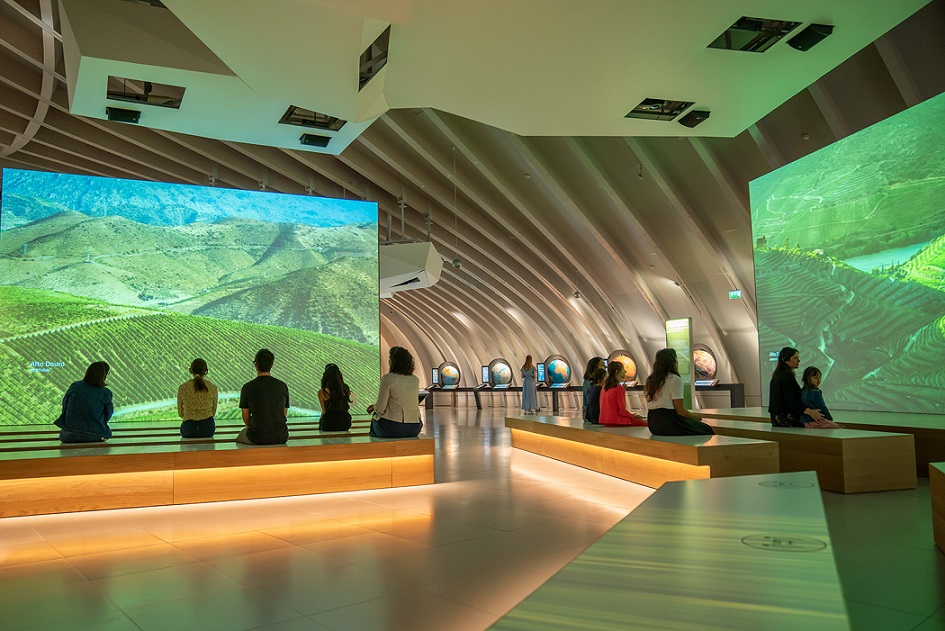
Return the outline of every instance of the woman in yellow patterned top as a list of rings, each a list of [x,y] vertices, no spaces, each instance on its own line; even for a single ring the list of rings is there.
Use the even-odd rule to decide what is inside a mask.
[[[205,379],[209,369],[203,359],[197,358],[192,363],[189,370],[194,377],[180,386],[178,390],[178,412],[183,421],[180,428],[181,437],[188,438],[212,437],[215,430],[214,416],[217,410],[218,392],[217,387],[211,382]]]

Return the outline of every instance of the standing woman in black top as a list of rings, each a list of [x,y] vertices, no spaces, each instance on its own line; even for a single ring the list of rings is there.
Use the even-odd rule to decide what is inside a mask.
[[[317,392],[322,412],[319,422],[319,431],[346,431],[350,429],[352,424],[352,418],[349,412],[349,407],[352,402],[352,396],[349,388],[344,382],[342,373],[336,364],[327,364],[321,382],[321,389]]]
[[[825,419],[818,409],[806,408],[801,399],[801,389],[795,378],[794,370],[800,365],[800,359],[798,350],[791,347],[783,347],[779,353],[777,364],[770,381],[768,409],[773,426],[788,427],[810,427],[814,428],[825,427],[824,423]],[[800,418],[805,414],[814,419],[814,423],[804,423]]]

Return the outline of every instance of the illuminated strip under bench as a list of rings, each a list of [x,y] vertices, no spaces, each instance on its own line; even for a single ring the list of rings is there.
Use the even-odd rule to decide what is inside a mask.
[[[929,475],[930,483],[930,492],[932,508],[934,539],[939,549],[945,552],[945,463],[931,463]]]
[[[711,478],[779,472],[778,444],[768,441],[718,436],[659,437],[651,435],[646,427],[607,427],[585,424],[579,419],[550,416],[506,417],[506,427],[511,429],[513,447],[517,448],[654,488],[658,488],[667,481]]]
[[[914,447],[916,474],[921,477],[929,477],[929,463],[945,461],[945,415],[931,414],[913,414],[888,412],[832,411],[835,420],[847,429],[877,432],[912,434],[914,441]],[[760,407],[749,408],[725,408],[700,410],[703,415],[712,418],[770,423],[770,418],[766,410]]]
[[[160,424],[153,423],[145,427],[112,425],[114,434],[108,442],[94,443],[64,444],[58,440],[58,427],[47,425],[16,426],[0,431],[0,453],[29,450],[55,450],[86,449],[91,447],[138,446],[216,443],[222,444],[235,441],[236,436],[244,426],[241,422],[237,424],[218,424],[213,438],[181,438],[179,430],[179,423],[172,422]],[[290,441],[307,438],[318,438],[342,436],[368,436],[370,420],[354,420],[350,431],[318,431],[316,419],[289,423]]]
[[[849,623],[830,541],[821,495],[814,472],[804,472],[678,482],[665,485],[490,628],[498,630],[550,629],[642,629],[719,631],[777,629],[849,630]]]
[[[390,488],[433,483],[434,439],[428,438],[385,440],[362,436],[290,440],[286,446],[242,446],[232,442],[139,446],[98,446],[57,450],[27,450],[0,454],[0,517],[275,497],[345,491]]]
[[[815,471],[818,475],[821,488],[840,493],[849,493],[912,489],[917,485],[913,436],[905,433],[892,433],[846,429],[826,429],[782,428],[756,422],[704,418],[706,422],[720,435],[776,441],[780,448],[780,466],[782,472],[803,471]]]

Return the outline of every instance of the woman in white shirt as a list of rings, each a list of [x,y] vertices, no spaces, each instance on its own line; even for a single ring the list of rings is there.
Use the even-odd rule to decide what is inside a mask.
[[[674,349],[665,348],[657,352],[652,373],[647,379],[644,390],[648,404],[647,423],[652,434],[665,436],[678,435],[714,435],[713,429],[701,421],[701,415],[687,410],[683,404],[683,385],[678,370],[677,354]]]
[[[419,379],[414,373],[415,363],[411,354],[404,347],[392,347],[389,354],[389,372],[381,377],[377,402],[367,408],[367,413],[375,413],[375,419],[371,421],[370,436],[385,438],[416,437],[422,429],[423,425],[420,419],[419,408]]]

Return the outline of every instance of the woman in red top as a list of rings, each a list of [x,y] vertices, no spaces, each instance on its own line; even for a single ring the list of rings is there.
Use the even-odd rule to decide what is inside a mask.
[[[618,425],[647,426],[646,420],[628,411],[626,405],[626,392],[621,382],[626,378],[626,370],[622,362],[613,361],[607,366],[608,376],[600,396],[600,415],[599,419],[601,425]]]

